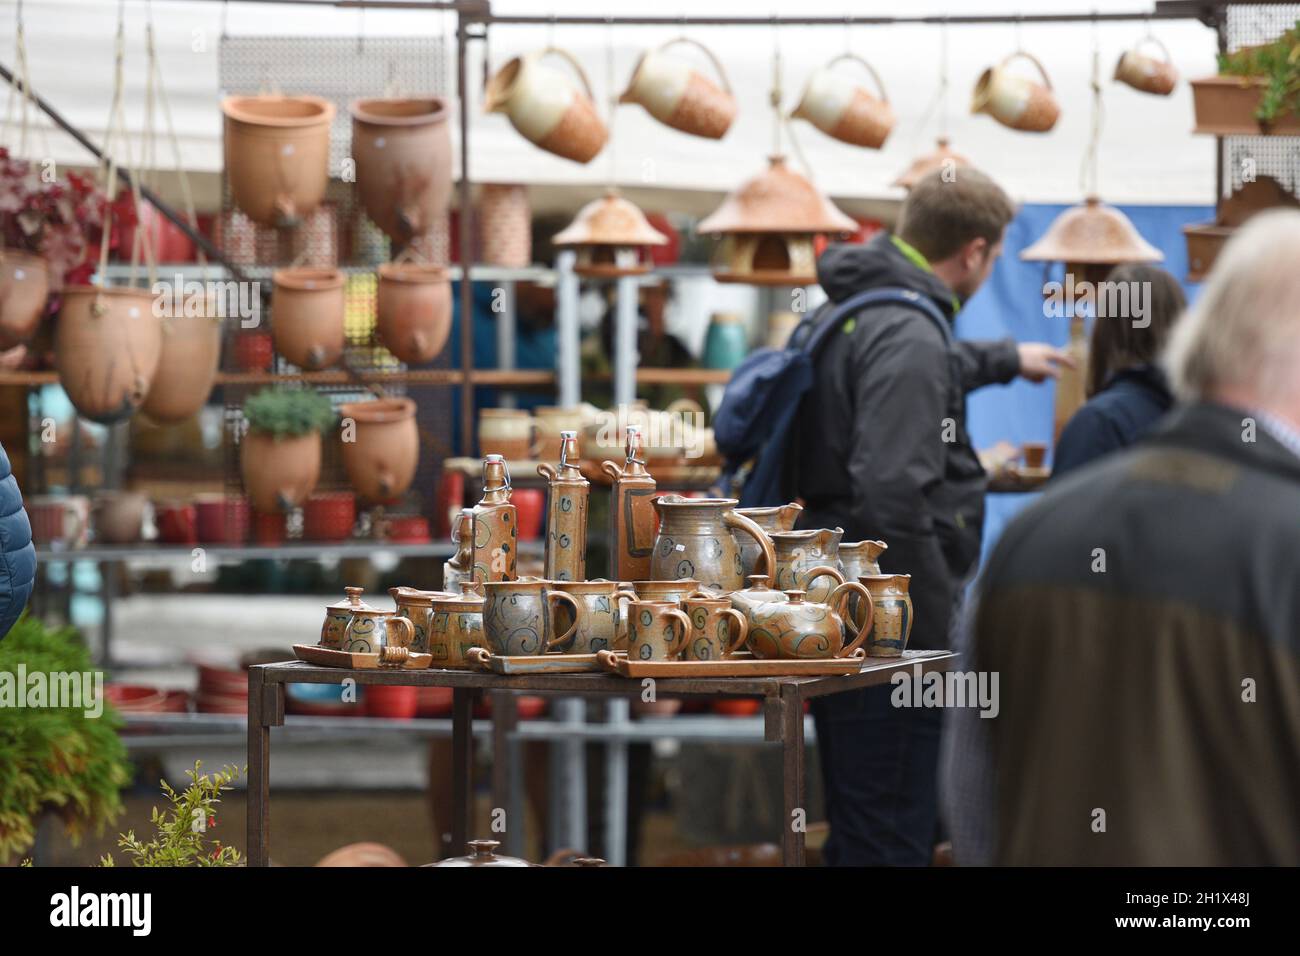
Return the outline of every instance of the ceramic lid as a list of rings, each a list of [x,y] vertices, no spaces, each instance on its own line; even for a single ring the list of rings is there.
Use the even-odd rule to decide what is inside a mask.
[[[954,167],[968,167],[972,165],[966,157],[950,149],[947,137],[939,137],[935,150],[917,157],[901,175],[893,181],[892,185],[908,189],[912,188],[918,181],[931,172],[944,167],[950,161]]]
[[[470,581],[462,581],[460,585],[460,592],[456,594],[445,592],[436,592],[438,596],[431,601],[432,606],[439,609],[458,610],[482,610],[485,600],[484,596],[475,590],[478,586],[476,582]]]
[[[557,246],[587,245],[654,246],[667,244],[668,239],[651,225],[638,207],[618,194],[616,190],[609,189],[604,196],[585,205],[579,212],[571,224],[554,237],[553,244]]]
[[[1071,207],[1057,216],[1043,236],[1021,252],[1021,260],[1106,265],[1133,262],[1163,262],[1164,255],[1141,236],[1126,215],[1113,207],[1103,204],[1096,196],[1089,196],[1083,204]]]
[[[783,155],[769,158],[768,169],[744,183],[727,197],[721,205],[697,226],[698,233],[715,235],[729,233],[854,233],[859,225],[838,209],[808,179],[789,167]]]
[[[500,845],[499,841],[489,840],[470,840],[467,845],[471,855],[446,859],[427,865],[433,867],[475,867],[482,866],[505,867],[533,867],[537,865],[518,858],[496,855],[494,851]]]
[[[395,587],[389,589],[389,593],[397,604],[420,605],[430,605],[436,600],[442,598],[453,598],[457,596],[452,592],[446,591],[427,591],[405,587]]]
[[[365,610],[377,610],[360,599],[364,589],[360,587],[345,587],[346,598],[340,601],[326,605],[326,610],[346,610],[350,611]]]

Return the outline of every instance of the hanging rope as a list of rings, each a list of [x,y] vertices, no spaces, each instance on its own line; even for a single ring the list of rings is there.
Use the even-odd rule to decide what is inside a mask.
[[[9,141],[9,128],[12,124],[15,94],[19,96],[20,115],[18,156],[26,156],[29,130],[33,124],[29,119],[29,106],[31,115],[36,115],[37,111],[33,97],[26,43],[22,0],[17,1],[15,17],[15,52],[16,82],[10,84],[3,127],[0,131],[0,140]],[[44,157],[53,157],[43,124],[35,124],[40,131]]]
[[[773,155],[778,156],[782,154],[782,130],[783,118],[781,108],[783,97],[781,51],[779,39],[779,32],[775,17],[773,15],[773,76],[770,100],[774,115],[773,130]]]
[[[608,187],[611,191],[617,187],[617,138],[614,134],[615,122],[619,100],[615,85],[614,70],[613,17],[606,17],[606,49],[605,53],[606,81],[609,103],[609,136],[607,148],[608,154]]]
[[[948,105],[949,74],[948,25],[946,19],[941,26],[940,37],[939,77],[937,90],[917,124],[914,143],[922,137],[936,111],[940,114],[940,136],[947,139],[949,122]]]
[[[1090,132],[1080,171],[1080,186],[1085,197],[1097,195],[1098,185],[1098,151],[1103,122],[1103,109],[1099,43],[1096,23],[1094,20],[1093,29],[1091,87],[1093,98]]]

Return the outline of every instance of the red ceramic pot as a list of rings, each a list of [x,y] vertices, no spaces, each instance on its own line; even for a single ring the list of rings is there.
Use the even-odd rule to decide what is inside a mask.
[[[274,356],[273,338],[269,332],[259,331],[243,331],[234,335],[234,350],[236,367],[244,371],[265,371],[271,368]]]
[[[462,471],[443,471],[435,494],[434,531],[439,540],[446,540],[449,536],[454,522],[460,511],[464,507],[465,489],[465,477]]]
[[[541,533],[545,506],[545,494],[541,489],[529,488],[514,489],[510,502],[515,505],[517,516],[517,530],[519,540],[530,541],[539,539]]]
[[[189,545],[198,543],[197,508],[192,504],[177,502],[155,502],[155,522],[157,526],[159,539],[162,543]]]
[[[453,689],[448,687],[419,687],[417,697],[417,716],[421,718],[432,718],[446,716],[452,712],[453,696]]]
[[[252,513],[252,539],[255,544],[266,546],[276,546],[284,543],[287,535],[287,516],[281,512],[262,512],[254,509]]]
[[[356,519],[356,508],[355,497],[350,491],[312,495],[303,504],[303,539],[313,541],[342,541],[350,538]]]
[[[163,713],[168,700],[164,692],[154,687],[137,685],[117,684],[107,684],[104,688],[104,699],[121,713]]]
[[[374,685],[365,688],[364,699],[367,716],[395,719],[411,719],[416,716],[418,709],[418,687]]]
[[[397,543],[427,543],[431,540],[428,522],[423,516],[415,515],[392,515],[387,520],[387,540]]]
[[[250,521],[250,509],[247,499],[240,496],[215,495],[196,495],[195,502],[197,517],[198,538],[201,543],[239,545],[248,540]]]
[[[717,714],[736,717],[754,716],[761,711],[761,704],[758,700],[746,698],[739,699],[726,699],[713,701],[713,709]]]

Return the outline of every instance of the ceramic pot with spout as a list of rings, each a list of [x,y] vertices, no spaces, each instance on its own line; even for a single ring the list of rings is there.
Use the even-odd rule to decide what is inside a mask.
[[[678,37],[644,53],[638,63],[627,88],[619,97],[619,103],[638,103],[660,122],[680,131],[705,138],[720,139],[730,127],[737,113],[737,103],[720,61],[705,45],[686,37]],[[704,54],[713,66],[718,78],[718,84],[689,64],[668,55],[668,48],[680,44],[689,44]]]
[[[857,542],[839,542],[838,555],[846,579],[855,580],[863,576],[882,574],[878,563],[880,555],[889,547],[884,541],[874,540],[866,540]]]
[[[1124,52],[1117,63],[1114,75],[1116,81],[1122,82],[1139,91],[1157,95],[1170,95],[1176,86],[1179,76],[1177,68],[1173,65],[1167,48],[1155,36],[1148,36],[1135,47]],[[1142,48],[1149,43],[1155,45],[1162,55],[1159,59],[1142,52]]]
[[[537,466],[537,473],[548,481],[548,501],[545,531],[546,536],[544,566],[545,578],[555,581],[581,581],[586,579],[586,564],[589,482],[583,477],[578,464],[577,431],[564,431],[562,435],[562,451],[558,467],[543,462]]]
[[[444,563],[443,589],[452,593],[457,593],[462,582],[472,581],[473,563],[473,541],[472,534],[473,508],[463,508],[457,515],[452,529],[451,541],[458,546],[455,554]]]
[[[469,867],[532,867],[539,866],[518,858],[496,855],[494,851],[501,845],[497,840],[470,840],[467,845],[470,852],[469,856],[449,858],[425,865],[429,867],[450,867],[454,868]]]
[[[627,425],[625,433],[625,461],[621,466],[613,461],[603,461],[601,467],[612,481],[609,527],[609,548],[611,573],[615,579],[625,581],[650,578],[655,533],[657,523],[653,505],[656,489],[656,481],[647,470],[642,450],[639,425]]]
[[[80,415],[105,425],[129,418],[146,401],[162,355],[162,319],[154,312],[154,293],[145,289],[76,285],[65,287],[55,333],[55,361],[60,383]]]
[[[510,60],[493,75],[486,86],[485,111],[504,113],[518,132],[544,150],[580,163],[587,163],[601,151],[608,137],[608,132],[595,106],[589,82],[579,62],[568,52],[556,47],[548,47]],[[558,56],[568,61],[580,80],[580,87],[566,74],[542,61],[548,56]]]
[[[971,113],[986,113],[1010,129],[1029,132],[1046,132],[1053,128],[1059,118],[1060,108],[1052,89],[1050,79],[1040,61],[1027,51],[1016,51],[995,66],[985,70],[978,81],[973,95]],[[1029,78],[1012,73],[1008,67],[1017,58],[1027,59],[1035,66],[1042,79],[1041,83]]]
[[[913,607],[909,593],[910,575],[906,574],[863,576],[860,581],[870,593],[875,611],[874,616],[869,618],[870,626],[863,626],[860,631],[868,633],[866,651],[869,656],[884,657],[896,657],[901,655],[906,646],[913,622]]]
[[[448,209],[452,188],[450,135],[447,120],[449,111],[446,99],[435,97],[357,99],[350,104],[352,119],[352,157],[356,164],[356,185],[368,217],[398,245],[406,245],[412,238],[429,233]]]
[[[484,597],[475,590],[478,586],[470,581],[462,581],[459,594],[440,594],[433,599],[428,630],[428,649],[433,658],[433,666],[462,669],[471,667],[469,650],[488,647],[484,632]]]
[[[254,222],[268,226],[295,226],[319,205],[325,194],[329,176],[329,141],[335,106],[319,96],[263,96],[234,96],[225,98],[221,105],[224,116],[224,162],[235,204]]]
[[[419,459],[419,435],[415,419],[416,403],[408,397],[389,398],[340,405],[339,410],[343,424],[342,456],[344,467],[353,488],[363,500],[374,503],[392,502],[401,497],[411,485]],[[346,432],[349,418],[356,432],[351,436]]]
[[[854,53],[844,53],[814,72],[809,79],[801,99],[791,116],[807,120],[827,135],[849,144],[874,149],[882,148],[895,123],[895,116],[879,76],[866,60]],[[854,63],[867,73],[878,91],[878,97],[834,68],[841,63]]]
[[[775,586],[783,591],[793,589],[806,591],[808,600],[815,603],[827,601],[832,590],[846,580],[838,552],[843,529],[838,528],[775,532],[770,535],[776,557]]]
[[[31,340],[44,314],[49,291],[48,267],[44,257],[18,249],[0,249],[0,352]]]
[[[512,488],[507,464],[500,455],[486,455],[483,467],[483,493],[479,502],[472,510],[470,534],[472,541],[472,580],[480,583],[512,580],[516,578],[518,521],[516,508],[511,502]]]
[[[785,505],[764,507],[740,508],[736,509],[736,513],[751,519],[769,536],[774,532],[793,530],[794,526],[804,507],[795,501]],[[761,549],[749,534],[732,533],[740,550],[743,573],[746,578],[756,573],[756,567],[762,554]]]
[[[345,277],[338,269],[301,268],[278,269],[273,273],[272,330],[275,347],[289,362],[305,370],[318,370],[334,365],[342,356],[345,344]]]
[[[759,526],[748,518],[735,512],[736,499],[695,499],[672,495],[655,498],[654,506],[661,519],[651,562],[651,577],[655,579],[694,578],[705,588],[724,593],[741,588],[744,578],[740,552],[731,533],[733,529],[740,529],[752,537],[762,550],[762,567],[769,572],[776,567],[772,542]]]
[[[768,659],[827,659],[853,656],[865,640],[872,620],[871,599],[867,588],[857,582],[847,582],[838,586],[827,603],[807,602],[805,592],[796,588],[785,591],[785,602],[758,602],[750,615],[749,647],[756,657]],[[851,593],[857,593],[864,607],[868,607],[863,625],[851,642],[846,645],[844,615],[848,599]]]
[[[382,344],[400,360],[409,364],[422,364],[431,361],[443,351],[449,335],[451,323],[451,291],[447,271],[440,266],[410,263],[389,263],[378,266],[378,285],[376,301],[376,333]]]
[[[380,663],[397,664],[405,662],[412,650],[411,646],[414,639],[414,625],[409,619],[384,610],[357,608],[353,612],[344,632],[343,649],[350,653],[378,653]]]
[[[303,503],[313,492],[319,479],[321,463],[321,435],[316,431],[294,436],[278,436],[272,433],[250,428],[240,441],[241,475],[245,491],[253,508],[268,513],[287,511]]]
[[[161,356],[156,374],[141,409],[153,421],[163,424],[174,424],[188,420],[202,409],[210,395],[220,363],[221,343],[221,320],[209,314],[172,316],[162,319]]]
[[[364,589],[359,587],[345,587],[346,599],[327,605],[319,642],[322,647],[339,650],[344,648],[345,632],[353,613],[358,610],[376,610],[360,599]]]

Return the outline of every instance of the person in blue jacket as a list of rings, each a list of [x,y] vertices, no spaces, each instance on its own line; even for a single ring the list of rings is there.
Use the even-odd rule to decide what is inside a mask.
[[[1137,301],[1145,302],[1145,315],[1098,316],[1093,325],[1085,403],[1066,424],[1057,443],[1053,460],[1053,477],[1069,472],[1109,453],[1127,447],[1146,434],[1174,403],[1170,388],[1157,361],[1174,324],[1187,305],[1181,286],[1169,272],[1151,265],[1127,264],[1115,267],[1106,278],[1109,283],[1141,283],[1141,299],[1129,298],[1130,306]]]
[[[0,447],[0,640],[6,635],[20,616],[32,591],[35,574],[36,561],[29,520],[24,508],[22,496],[2,444]]]

